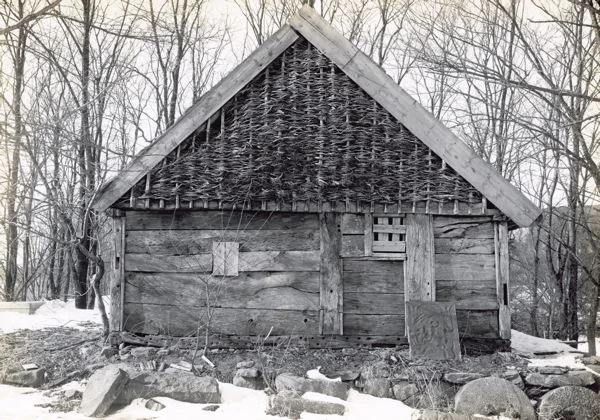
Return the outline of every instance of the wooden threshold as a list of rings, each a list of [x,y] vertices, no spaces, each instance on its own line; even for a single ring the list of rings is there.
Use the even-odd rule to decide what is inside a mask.
[[[404,336],[361,336],[339,335],[300,335],[270,336],[265,339],[259,336],[221,335],[214,335],[209,338],[209,348],[223,348],[252,349],[262,346],[296,346],[312,348],[321,348],[338,349],[350,347],[367,347],[365,348],[408,346],[408,339]],[[183,349],[190,349],[196,346],[197,337],[173,337],[161,335],[148,335],[144,336],[122,331],[120,335],[121,342],[138,345],[158,347],[177,346]],[[201,346],[204,342],[204,337],[200,337]]]

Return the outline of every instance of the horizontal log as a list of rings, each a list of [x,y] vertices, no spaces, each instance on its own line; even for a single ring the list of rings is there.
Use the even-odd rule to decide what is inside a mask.
[[[343,214],[341,221],[341,232],[343,235],[350,234],[364,234],[364,228],[365,230],[364,221],[364,216],[361,214]]]
[[[367,259],[345,258],[343,260],[343,268],[344,272],[353,272],[374,274],[379,273],[384,273],[397,274],[403,272],[403,261],[385,261],[374,259]]]
[[[403,269],[396,273],[374,273],[352,272],[343,272],[344,290],[344,294],[349,293],[404,293]]]
[[[207,253],[212,252],[212,242],[238,242],[240,252],[263,251],[298,251],[319,250],[320,244],[318,230],[189,230],[173,231],[169,230],[151,230],[147,231],[128,231],[126,235],[126,248],[128,253],[143,253],[169,255],[183,255]]]
[[[406,252],[406,243],[403,241],[373,241],[373,252],[396,253],[402,253]]]
[[[434,238],[469,238],[473,239],[488,238],[494,238],[492,218],[487,216],[475,217],[456,217],[436,216],[434,219]]]
[[[472,281],[450,281],[442,280],[436,282],[436,300],[442,302],[451,302],[455,303],[457,309],[486,310],[498,310],[498,299],[496,295],[495,283],[492,281],[476,282]]]
[[[436,280],[477,281],[487,281],[491,280],[495,281],[495,258],[493,254],[478,254],[474,255],[464,254],[435,254],[435,276]]]
[[[500,338],[498,324],[498,311],[488,310],[484,311],[462,310],[457,310],[457,317],[459,333],[460,336],[495,338]]]
[[[479,238],[475,239],[467,238],[434,238],[435,254],[494,254],[494,241],[490,238]]]
[[[319,271],[320,251],[259,251],[257,252],[240,252],[239,257],[239,271]],[[212,254],[174,255],[134,254],[126,254],[125,261],[125,271],[154,272],[212,272]]]
[[[359,257],[365,255],[364,237],[364,233],[359,235],[352,235],[342,234],[342,246],[341,257]]]
[[[405,320],[404,315],[378,315],[356,314],[350,314],[344,313],[343,317],[344,333],[348,335],[384,335],[401,336],[405,334]]]
[[[271,335],[264,337],[241,335],[220,335],[214,334],[209,337],[208,348],[219,348],[254,349],[258,346],[290,346],[314,348],[340,349],[350,347],[385,347],[408,346],[408,339],[404,336],[360,336],[338,335]],[[196,339],[192,337],[176,337],[160,335],[138,335],[123,331],[120,335],[120,341],[127,343],[146,346],[163,347],[175,346],[182,349],[193,349],[196,345]]]
[[[218,230],[313,230],[319,231],[318,219],[318,214],[294,213],[282,213],[255,211],[213,210],[195,211],[182,209],[165,212],[149,211],[126,211],[127,230],[191,230],[195,229]]]
[[[357,314],[392,314],[403,315],[405,312],[405,299],[403,293],[359,293],[344,291],[344,313],[348,314],[352,313]]]
[[[402,225],[384,225],[374,224],[373,227],[373,232],[376,233],[381,233],[402,234],[406,234],[406,226]]]
[[[168,304],[188,306],[207,306],[207,293],[209,298],[209,306],[216,307],[263,309],[312,310],[319,310],[319,272],[263,272],[241,273],[236,277],[214,277],[207,274],[189,273],[149,273],[129,272],[126,277],[125,302],[130,303],[155,304]]]
[[[318,311],[306,311],[255,309],[213,308],[210,323],[210,331],[217,334],[260,335],[264,336],[270,333],[274,335],[301,334],[318,334]],[[124,330],[132,333],[149,334],[162,334],[182,337],[197,335],[200,327],[200,336],[204,336],[204,329],[208,318],[206,309],[199,307],[167,305],[141,304],[127,303],[124,307]]]

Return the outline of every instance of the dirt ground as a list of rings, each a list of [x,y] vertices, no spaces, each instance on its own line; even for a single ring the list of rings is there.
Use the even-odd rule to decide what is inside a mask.
[[[269,387],[273,390],[275,377],[280,373],[286,372],[304,376],[308,370],[321,366],[321,372],[330,377],[335,377],[342,373],[367,374],[371,371],[383,372],[392,382],[409,381],[426,390],[415,404],[419,408],[446,409],[451,407],[458,388],[442,381],[443,374],[447,372],[477,372],[486,376],[503,373],[508,368],[524,368],[528,361],[510,353],[499,353],[474,357],[465,356],[461,361],[434,362],[427,360],[410,360],[407,348],[379,348],[375,349],[353,348],[337,350],[304,348],[288,344],[275,347],[257,347],[251,350],[222,349],[209,351],[206,357],[215,364],[214,369],[200,359],[200,352],[194,362],[197,374],[213,376],[222,382],[232,382],[236,364],[241,361],[253,360],[262,372]],[[144,359],[126,355],[122,361],[119,354],[106,358],[100,354],[105,343],[99,327],[91,325],[85,330],[69,328],[49,328],[38,330],[22,330],[0,336],[0,373],[13,369],[20,370],[22,364],[33,363],[46,369],[47,376],[44,388],[56,398],[56,403],[48,408],[55,411],[71,411],[77,407],[81,397],[79,392],[57,394],[54,388],[69,381],[87,379],[95,370],[112,363],[118,363],[133,372],[157,368],[163,363],[175,363],[183,360],[190,362],[194,351],[171,347],[166,355],[157,355]],[[122,352],[127,353],[134,347],[129,347]]]

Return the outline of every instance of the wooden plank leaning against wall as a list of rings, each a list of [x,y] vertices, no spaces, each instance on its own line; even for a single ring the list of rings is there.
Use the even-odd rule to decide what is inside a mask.
[[[110,339],[111,344],[118,344],[120,333],[123,329],[124,282],[125,273],[124,268],[125,234],[125,215],[123,211],[119,210],[111,210],[109,213],[112,223],[113,252],[110,266],[111,270],[107,271],[110,275],[110,290],[111,302],[109,324],[111,334]]]

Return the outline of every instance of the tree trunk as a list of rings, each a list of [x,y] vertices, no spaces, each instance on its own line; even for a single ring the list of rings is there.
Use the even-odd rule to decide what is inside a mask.
[[[6,243],[7,248],[6,261],[4,297],[6,301],[13,301],[15,297],[14,293],[18,275],[18,252],[19,244],[17,222],[17,196],[20,168],[20,153],[22,137],[22,116],[21,109],[25,60],[25,53],[27,37],[27,29],[22,25],[18,31],[16,43],[13,53],[14,76],[13,101],[12,108],[15,126],[13,150],[7,186],[6,213],[7,220]],[[20,0],[18,4],[18,21],[24,18],[24,1]]]
[[[593,355],[597,355],[596,342],[597,320],[598,309],[600,309],[599,292],[598,287],[592,287],[593,290],[591,298],[592,302],[590,309],[590,313],[587,324],[586,333],[588,344],[588,350],[589,354]]]

